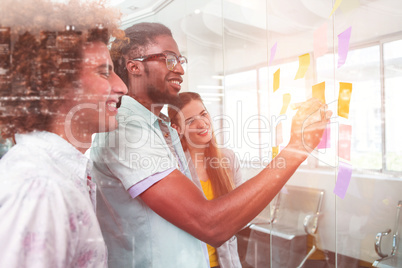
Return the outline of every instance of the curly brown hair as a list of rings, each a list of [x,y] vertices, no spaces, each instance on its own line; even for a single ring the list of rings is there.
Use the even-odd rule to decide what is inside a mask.
[[[68,3],[54,3],[44,0],[33,0],[21,1],[1,0],[0,9],[11,11],[0,18],[0,42],[0,130],[3,138],[12,138],[15,133],[24,133],[36,130],[42,131],[48,129],[55,115],[59,114],[61,105],[66,99],[67,93],[72,89],[80,89],[79,80],[81,61],[83,54],[83,45],[87,42],[101,42],[108,45],[111,32],[117,31],[120,14],[113,9],[105,8],[102,3],[72,1]],[[12,11],[18,9],[18,14]],[[21,20],[21,14],[26,17]]]

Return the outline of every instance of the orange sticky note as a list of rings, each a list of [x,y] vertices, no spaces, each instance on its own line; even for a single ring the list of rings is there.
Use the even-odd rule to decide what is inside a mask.
[[[280,84],[280,68],[274,73],[273,86],[273,90],[274,92],[279,88]]]
[[[299,56],[299,67],[298,71],[294,80],[296,80],[304,77],[307,71],[310,64],[310,54],[308,53],[306,54],[302,54],[304,55]]]
[[[342,0],[336,0],[335,4],[334,5],[331,13],[329,17],[331,17],[333,14],[338,8],[342,2]]]
[[[291,95],[287,93],[288,94],[283,94],[283,104],[280,114],[281,115],[286,113],[288,107],[291,100]]]
[[[338,101],[338,115],[347,119],[348,119],[349,112],[349,108],[352,90],[352,85],[353,84],[349,83],[340,82],[339,94]]]
[[[321,100],[322,103],[326,103],[325,98],[325,82],[323,82],[312,86],[312,97]]]

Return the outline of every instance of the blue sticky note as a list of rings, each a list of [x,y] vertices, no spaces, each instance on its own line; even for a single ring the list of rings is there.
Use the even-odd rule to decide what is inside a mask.
[[[336,184],[335,183],[334,193],[340,197],[340,198],[344,199],[347,189],[348,189],[352,173],[352,165],[343,162],[339,162],[338,173]]]

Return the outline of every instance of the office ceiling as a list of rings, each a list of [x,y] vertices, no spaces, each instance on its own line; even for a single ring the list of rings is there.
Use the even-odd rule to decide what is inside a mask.
[[[293,36],[312,31],[325,22],[332,23],[332,18],[341,23],[336,24],[340,28],[345,27],[349,24],[353,24],[355,28],[359,28],[358,40],[368,40],[374,35],[386,35],[401,31],[402,19],[402,0],[349,0],[343,2],[336,13],[336,17],[330,17],[333,1],[313,0],[213,0],[209,1],[203,0],[115,0],[111,2],[123,12],[123,29],[137,21],[155,16],[171,5],[179,6],[179,10],[169,15],[172,20],[179,20],[181,29],[184,33],[210,45],[220,45],[222,33],[222,24],[224,25],[225,33],[234,37],[252,42],[259,42],[269,36],[281,37],[293,35]]]

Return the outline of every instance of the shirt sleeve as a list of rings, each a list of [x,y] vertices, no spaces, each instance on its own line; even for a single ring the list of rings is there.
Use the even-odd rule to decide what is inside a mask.
[[[159,129],[149,124],[142,116],[131,116],[119,122],[119,128],[113,132],[97,134],[91,149],[91,158],[95,164],[95,168],[105,175],[119,179],[127,190],[139,182],[155,174],[179,167],[176,159],[170,151]]]
[[[165,171],[152,175],[149,177],[139,182],[131,187],[128,191],[129,192],[131,197],[135,198],[139,195],[145,191],[154,184],[161,180],[175,170],[176,169],[172,168]]]

